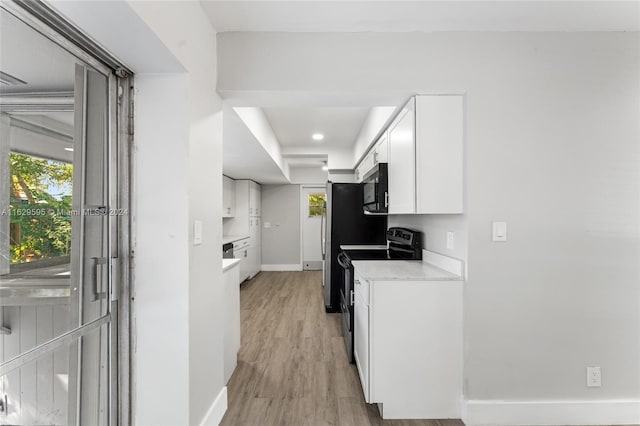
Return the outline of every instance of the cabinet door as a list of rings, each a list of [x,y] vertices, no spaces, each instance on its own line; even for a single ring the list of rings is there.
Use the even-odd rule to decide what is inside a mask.
[[[400,214],[415,213],[416,209],[415,201],[415,131],[414,100],[412,99],[392,124],[389,131],[388,185],[389,193],[389,214]]]
[[[376,143],[374,149],[375,153],[374,158],[374,164],[381,163],[388,163],[388,141],[387,132],[385,132],[379,139]]]
[[[371,403],[370,380],[370,322],[369,307],[365,301],[365,295],[363,291],[363,286],[368,286],[368,282],[356,279],[354,282],[355,286],[354,305],[354,356],[362,387],[366,403]]]
[[[362,161],[361,164],[361,179],[364,179],[371,170],[372,170],[376,163],[375,162],[375,150],[371,149]]]
[[[260,217],[252,217],[250,223],[250,233],[252,242],[251,243],[252,246],[255,247],[255,274],[261,270],[261,221]]]
[[[416,171],[416,181],[417,213],[463,213],[463,100],[462,96],[416,96],[416,162],[419,166]]]
[[[234,256],[241,259],[241,262],[239,263],[240,279],[241,283],[249,277],[251,268],[249,254],[249,247],[246,247],[237,254],[234,253]]]
[[[238,275],[238,267],[236,266],[223,273],[224,291],[224,323],[225,321],[223,346],[224,350],[224,376],[225,384],[229,380],[237,364],[237,356],[240,346],[240,307]]]
[[[223,217],[235,217],[235,198],[236,200],[235,191],[235,182],[233,179],[223,176]]]
[[[259,271],[260,269],[257,262],[257,247],[252,246],[247,249],[248,255],[247,259],[248,267],[248,272],[249,278],[253,278]]]
[[[249,185],[249,200],[250,216],[260,216],[261,212],[260,213],[261,208],[260,203],[261,205],[261,194],[260,185],[252,181],[251,181]]]

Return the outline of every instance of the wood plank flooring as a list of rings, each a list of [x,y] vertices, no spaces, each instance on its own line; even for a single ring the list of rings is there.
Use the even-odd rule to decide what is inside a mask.
[[[381,420],[376,405],[365,404],[356,367],[348,362],[341,334],[338,314],[325,314],[320,271],[304,272],[264,272],[241,285],[241,346],[238,365],[228,384],[228,409],[221,426],[253,425],[268,426],[275,425],[316,426],[333,425],[356,426],[463,426],[461,420]]]

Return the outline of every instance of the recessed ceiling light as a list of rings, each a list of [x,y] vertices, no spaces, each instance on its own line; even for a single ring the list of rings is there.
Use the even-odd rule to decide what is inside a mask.
[[[73,152],[74,150],[74,148],[71,148],[67,147],[63,149],[66,151]]]
[[[320,141],[324,139],[324,135],[320,133],[315,133],[312,135],[312,139],[316,141]]]

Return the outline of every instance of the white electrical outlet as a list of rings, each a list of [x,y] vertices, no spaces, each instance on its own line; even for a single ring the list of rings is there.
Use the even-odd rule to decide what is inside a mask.
[[[446,235],[446,245],[447,249],[452,250],[454,249],[455,236],[454,232],[449,231]]]
[[[587,367],[587,386],[590,387],[600,387],[601,385],[601,368],[598,366],[591,366]]]

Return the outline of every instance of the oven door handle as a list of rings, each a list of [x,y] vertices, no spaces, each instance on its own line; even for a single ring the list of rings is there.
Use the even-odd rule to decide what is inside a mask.
[[[350,266],[348,259],[344,253],[342,251],[339,255],[338,253],[337,260],[338,264],[345,269],[348,269]]]

